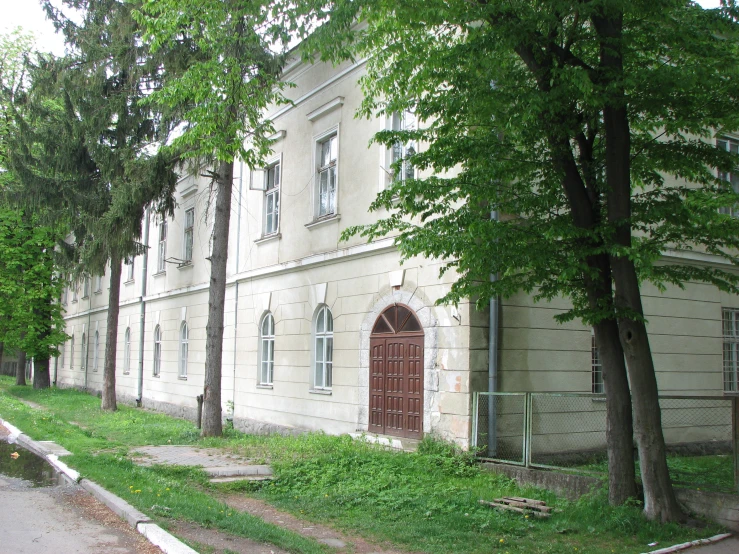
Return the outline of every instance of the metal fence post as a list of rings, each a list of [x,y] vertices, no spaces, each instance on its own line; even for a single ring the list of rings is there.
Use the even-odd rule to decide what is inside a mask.
[[[477,449],[478,444],[478,433],[479,403],[479,392],[473,392],[473,400],[472,413],[473,417],[472,426],[472,435],[471,444],[472,448]]]
[[[733,458],[734,480],[734,486],[738,493],[739,491],[739,397],[735,395],[732,399],[732,436]]]
[[[532,405],[532,400],[531,393],[526,392],[524,399],[524,467],[530,467],[531,463],[531,453]]]

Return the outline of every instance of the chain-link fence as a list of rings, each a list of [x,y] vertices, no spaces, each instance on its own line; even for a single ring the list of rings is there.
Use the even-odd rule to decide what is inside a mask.
[[[588,472],[607,472],[606,437],[606,405],[604,395],[568,393],[476,393],[474,399],[474,415],[473,444],[481,456],[498,461],[534,467],[573,469]],[[704,488],[730,488],[733,481],[732,398],[696,396],[661,396],[660,401],[663,431],[668,452],[668,463],[674,482]],[[495,414],[491,421],[490,414]]]

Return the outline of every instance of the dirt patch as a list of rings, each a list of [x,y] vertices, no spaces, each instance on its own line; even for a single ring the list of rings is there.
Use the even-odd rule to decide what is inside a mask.
[[[270,544],[260,543],[241,536],[234,535],[218,530],[205,528],[189,522],[178,521],[168,526],[168,531],[182,539],[212,548],[214,554],[236,553],[241,554],[289,554],[288,552],[277,548]]]
[[[82,490],[74,490],[67,489],[60,495],[62,500],[78,512],[82,518],[94,521],[104,526],[109,531],[116,534],[121,540],[120,545],[137,554],[162,554],[161,550],[132,528],[122,519],[103,504]]]
[[[335,551],[339,553],[366,554],[403,554],[403,550],[387,549],[377,544],[369,542],[361,537],[344,533],[330,527],[302,520],[287,512],[278,510],[267,503],[261,500],[239,494],[225,494],[219,496],[219,499],[235,510],[246,512],[267,522],[290,530],[306,537],[312,538],[318,541],[331,546],[338,546]],[[341,542],[345,546],[339,546]]]

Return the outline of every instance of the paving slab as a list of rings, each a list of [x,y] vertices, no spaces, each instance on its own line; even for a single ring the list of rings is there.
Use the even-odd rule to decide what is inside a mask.
[[[256,476],[265,477],[272,477],[272,469],[266,464],[249,464],[249,460],[232,454],[225,453],[221,450],[216,448],[203,448],[186,445],[166,445],[164,446],[147,446],[137,448],[133,454],[133,460],[137,465],[148,466],[156,464],[186,466],[201,467],[210,475],[214,477]]]

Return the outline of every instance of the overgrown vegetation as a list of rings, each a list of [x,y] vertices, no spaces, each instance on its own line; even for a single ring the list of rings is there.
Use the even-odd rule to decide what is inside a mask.
[[[549,554],[568,552],[643,552],[648,543],[672,544],[717,533],[719,529],[709,526],[699,531],[674,524],[661,525],[644,521],[637,503],[611,508],[603,491],[572,504],[542,490],[519,487],[509,478],[481,471],[471,456],[445,443],[426,438],[415,453],[398,453],[344,437],[310,434],[298,436],[252,436],[229,430],[224,438],[201,439],[192,423],[124,405],[115,414],[101,411],[95,397],[72,390],[34,390],[12,386],[12,379],[0,377],[0,414],[37,440],[55,440],[75,454],[64,461],[165,525],[178,518],[273,544],[293,552],[325,552],[324,546],[227,507],[218,497],[225,492],[254,495],[304,519],[331,525],[375,541],[385,541],[400,549],[416,552],[445,553],[519,552]],[[213,487],[200,469],[157,466],[140,468],[129,459],[137,446],[155,444],[196,444],[200,446],[220,447],[258,462],[270,461],[278,479],[264,486],[251,484]],[[541,520],[482,508],[477,500],[497,498],[505,494],[539,498],[560,510],[551,520]],[[21,400],[33,402],[38,408],[24,404]]]

